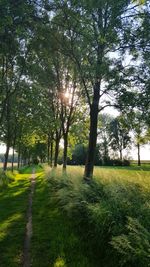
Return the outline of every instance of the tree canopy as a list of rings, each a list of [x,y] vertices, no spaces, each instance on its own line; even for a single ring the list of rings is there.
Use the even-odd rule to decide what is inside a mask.
[[[98,139],[103,140],[99,149],[100,155],[104,154],[103,160],[108,158],[108,147],[120,151],[120,157],[122,161],[122,151],[130,142],[130,132],[138,128],[135,115],[139,109],[141,120],[146,130],[145,139],[148,143],[149,128],[150,124],[149,118],[150,108],[150,81],[149,77],[150,69],[149,61],[150,45],[149,27],[150,23],[150,9],[148,1],[128,1],[122,0],[114,1],[110,0],[96,1],[61,1],[57,0],[47,1],[3,1],[0,4],[2,12],[0,19],[1,23],[0,36],[1,41],[0,48],[0,131],[1,136],[0,140],[6,144],[6,148],[4,169],[6,170],[10,146],[18,153],[18,167],[21,161],[28,162],[34,159],[48,160],[49,164],[57,166],[57,163],[61,141],[64,139],[63,168],[67,166],[68,151],[73,151],[75,145],[87,144],[84,178],[88,179],[92,178]],[[107,126],[107,120],[101,117],[102,112],[109,107],[115,107],[120,113],[120,118],[114,118]],[[103,127],[99,128],[99,120],[103,120]],[[130,129],[125,121],[132,121]]]

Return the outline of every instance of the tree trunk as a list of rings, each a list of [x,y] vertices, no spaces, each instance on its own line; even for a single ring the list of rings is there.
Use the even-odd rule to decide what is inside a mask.
[[[4,162],[4,167],[3,168],[5,172],[7,168],[8,159],[10,146],[9,141],[9,139],[6,145],[6,150]]]
[[[26,166],[27,164],[27,158],[25,157],[23,161],[23,165]]]
[[[13,148],[12,161],[12,173],[14,169],[14,157],[15,151],[16,137],[16,127],[15,129],[15,133],[13,143]]]
[[[97,140],[97,130],[98,120],[99,106],[99,102],[100,94],[99,96],[100,90],[100,82],[97,82],[94,87],[94,92],[93,101],[90,110],[90,127],[89,140],[87,156],[86,161],[84,174],[84,178],[91,179],[93,176],[94,163],[96,146]]]
[[[122,149],[119,150],[120,156],[120,161],[122,161],[122,157],[123,159],[122,154]]]
[[[50,139],[50,135],[48,133],[48,137],[47,148],[47,160],[49,166],[50,164],[50,144],[51,146]]]
[[[13,149],[12,160],[12,173],[14,169],[14,154],[15,150],[13,145]]]
[[[18,151],[18,158],[17,167],[19,170],[20,166],[20,151]]]
[[[53,140],[51,140],[50,149],[50,165],[52,168],[53,164]]]
[[[21,154],[20,161],[21,167],[23,167],[23,158]]]
[[[10,143],[11,132],[10,131],[11,127],[10,120],[10,101],[8,100],[10,100],[8,97],[7,102],[6,116],[7,126],[7,133],[6,137],[7,135],[6,144],[6,150],[4,162],[4,171],[6,171],[7,167],[8,159],[9,155]]]
[[[19,139],[18,153],[17,167],[19,169],[20,168],[21,158],[21,143]]]
[[[138,166],[141,166],[140,153],[140,144],[138,142],[137,146],[138,150]]]
[[[68,133],[69,132],[65,133],[64,138],[64,144],[63,159],[63,169],[65,172],[67,165],[67,157],[68,143]]]
[[[54,161],[54,167],[57,167],[58,156],[59,154],[59,147],[60,139],[56,136],[55,146],[55,150]]]

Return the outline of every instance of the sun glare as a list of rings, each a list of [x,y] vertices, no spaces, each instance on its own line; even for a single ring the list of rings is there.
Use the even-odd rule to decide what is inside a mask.
[[[69,93],[67,91],[64,95],[65,98],[69,98]]]

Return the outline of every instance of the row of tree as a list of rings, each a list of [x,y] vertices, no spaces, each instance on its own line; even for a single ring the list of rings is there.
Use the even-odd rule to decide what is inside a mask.
[[[110,129],[112,133],[111,140],[112,149],[119,149],[121,158],[123,149],[129,141],[127,135],[130,125],[137,133],[137,145],[143,142],[139,139],[145,135],[148,141],[149,116],[150,106],[149,100],[150,92],[150,81],[149,77],[150,69],[149,61],[150,45],[149,31],[150,21],[150,11],[149,2],[119,0],[115,2],[110,0],[98,1],[63,1],[55,0],[51,1],[37,0],[26,1],[20,0],[14,2],[2,0],[0,4],[0,9],[2,10],[0,36],[0,135],[0,140],[6,144],[4,169],[6,171],[10,147],[18,152],[18,168],[22,159],[25,164],[38,157],[43,161],[46,157],[50,165],[54,157],[54,164],[56,168],[58,158],[60,141],[63,137],[64,142],[63,161],[63,169],[66,170],[68,146],[79,143],[88,143],[84,177],[91,178],[93,174],[97,137],[106,144],[107,138],[105,131],[98,127],[99,115],[107,106],[117,108],[121,113],[121,120],[112,120]],[[119,139],[114,138],[116,128],[119,133]],[[104,126],[107,130],[107,124],[104,119]],[[120,129],[120,123],[123,123],[124,127]]]

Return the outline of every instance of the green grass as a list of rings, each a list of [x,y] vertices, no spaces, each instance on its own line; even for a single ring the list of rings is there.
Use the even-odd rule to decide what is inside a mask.
[[[29,168],[25,167],[21,174],[16,171],[12,174],[9,170],[6,174],[7,179],[9,176],[7,183],[0,187],[0,267],[17,267],[21,265],[22,252],[25,234],[26,219],[26,215],[28,204],[29,186],[30,184],[29,179],[31,176],[32,171],[32,167]]]
[[[35,191],[33,199],[33,234],[31,242],[31,253],[32,267],[130,267],[148,267],[147,256],[148,258],[150,239],[149,235],[150,229],[150,173],[147,166],[141,168],[137,167],[96,167],[94,173],[94,182],[89,185],[84,184],[82,179],[84,168],[77,166],[68,166],[66,175],[62,173],[61,165],[57,170],[43,170],[41,166],[34,166],[37,175],[36,182]],[[6,174],[8,179],[6,184],[0,188],[0,267],[20,267],[25,233],[26,217],[26,213],[28,205],[29,184],[33,166],[23,168],[18,174],[16,170],[13,175],[9,170]],[[130,248],[124,247],[129,242]],[[126,252],[126,254],[122,254],[122,250]]]
[[[31,247],[32,261],[32,266],[35,267],[78,267],[89,267],[88,259],[83,256],[83,249],[80,238],[75,232],[74,226],[72,222],[60,210],[53,194],[53,188],[49,187],[47,179],[43,179],[43,175],[37,176],[36,189],[33,204],[33,234]]]
[[[92,183],[88,184],[82,183],[83,167],[69,166],[67,170],[67,175],[62,175],[61,168],[52,171],[50,175],[49,182],[50,186],[54,188],[53,194],[57,201],[57,206],[64,215],[67,220],[76,225],[76,235],[80,238],[84,248],[84,254],[88,259],[89,267],[118,267],[122,266],[127,267],[149,267],[150,247],[150,219],[150,173],[146,167],[142,168],[132,167],[120,168],[114,167],[95,167],[94,178]],[[68,263],[67,267],[71,267]]]

